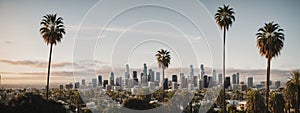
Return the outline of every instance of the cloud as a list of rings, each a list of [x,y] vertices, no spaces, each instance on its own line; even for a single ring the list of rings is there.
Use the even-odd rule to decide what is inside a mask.
[[[156,31],[153,29],[154,30],[137,29],[132,28],[130,29],[119,27],[108,27],[104,29],[103,28],[102,26],[89,25],[88,27],[81,27],[77,25],[70,25],[72,26],[68,26],[72,29],[78,30],[79,29],[83,31],[95,31],[100,32],[98,31],[103,30],[113,32],[120,33],[127,32],[138,33],[148,35],[157,35],[163,37],[176,38],[185,39],[181,37],[183,37],[183,35],[180,35],[172,32],[168,32],[164,31],[165,32],[160,31]],[[202,39],[201,37],[197,36],[187,35],[187,38],[197,40]]]
[[[14,65],[28,66],[33,67],[39,68],[43,68],[47,67],[48,63],[48,62],[41,61],[25,60],[12,60],[4,59],[0,59],[0,63],[4,63]],[[59,67],[72,66],[72,63],[70,62],[59,62],[55,63],[52,63],[51,66],[54,67]]]

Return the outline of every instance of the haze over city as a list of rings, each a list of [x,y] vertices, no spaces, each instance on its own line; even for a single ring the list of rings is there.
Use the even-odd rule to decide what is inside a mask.
[[[217,69],[217,73],[221,73],[221,56],[217,57],[219,61],[213,61],[213,56],[207,43],[211,46],[220,47],[217,55],[221,55],[221,47],[221,42],[206,42],[209,38],[198,32],[186,21],[182,21],[183,18],[166,10],[159,8],[153,8],[129,11],[112,22],[100,37],[100,33],[102,26],[98,24],[107,20],[103,17],[118,10],[106,10],[99,14],[91,14],[99,11],[95,9],[101,5],[100,1],[81,1],[79,0],[75,2],[71,1],[61,1],[57,2],[43,1],[0,1],[1,24],[0,29],[0,66],[1,84],[5,87],[44,87],[46,82],[47,73],[48,55],[49,49],[44,42],[39,32],[40,24],[43,15],[47,13],[56,13],[64,19],[67,32],[61,43],[54,47],[51,75],[51,87],[55,87],[59,84],[74,82],[73,72],[76,71],[83,76],[95,76],[101,74],[105,79],[111,71],[115,71],[115,73],[124,73],[125,68],[125,64],[129,64],[131,69],[141,70],[144,63],[157,71],[160,71],[157,67],[155,56],[155,52],[162,47],[170,50],[172,57],[170,68],[166,70],[169,77],[175,73],[179,75],[180,72],[188,72],[189,65],[194,65],[196,74],[199,74],[199,65],[204,64],[206,69],[206,73],[210,75],[212,67]],[[266,59],[260,55],[256,46],[256,38],[255,34],[259,28],[263,26],[265,22],[273,21],[280,24],[280,27],[284,29],[285,39],[284,47],[279,57],[272,60],[271,80],[282,80],[286,81],[290,76],[291,71],[299,69],[300,60],[299,45],[297,44],[300,40],[298,35],[299,17],[299,9],[300,1],[287,2],[283,1],[274,1],[270,2],[266,1],[208,1],[200,0],[199,7],[208,8],[201,13],[206,14],[211,14],[202,18],[198,11],[190,11],[190,15],[195,15],[198,21],[211,22],[213,26],[200,26],[201,29],[213,29],[208,31],[219,37],[213,37],[217,41],[221,41],[222,34],[213,17],[217,8],[223,4],[228,4],[236,10],[236,20],[228,32],[227,39],[226,57],[227,75],[238,72],[241,74],[241,82],[248,76],[253,76],[256,82],[264,81],[266,72]],[[161,21],[148,21],[137,25],[128,30],[128,24],[133,23],[134,17],[158,17],[158,19],[170,20],[173,19],[170,23],[177,23],[173,26]],[[89,55],[93,52],[92,56],[75,59],[77,54]],[[152,39],[138,46],[140,40],[146,40]],[[180,30],[185,32],[188,38],[180,38],[184,36]],[[99,41],[94,45],[84,42]],[[111,9],[110,6],[104,6],[103,9]],[[190,7],[178,4],[177,7]],[[118,35],[124,33],[118,41]],[[193,48],[187,45],[193,45],[197,48]],[[167,44],[159,42],[169,42]],[[177,46],[167,46],[168,44]]]

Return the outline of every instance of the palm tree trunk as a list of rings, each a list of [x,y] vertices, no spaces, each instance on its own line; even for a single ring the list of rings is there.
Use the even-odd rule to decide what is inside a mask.
[[[163,78],[162,83],[163,90],[166,90],[164,88],[164,84],[165,80],[164,82],[165,78],[164,73],[164,67],[162,70],[163,74],[162,72],[163,77],[161,78]]]
[[[223,42],[224,40],[223,47],[223,98],[224,96],[223,103],[223,112],[226,112],[226,108],[225,95],[226,95],[225,92],[225,45],[226,33],[226,29],[224,26],[223,29],[224,27],[223,31],[224,29]]]
[[[270,55],[267,62],[267,74],[266,89],[266,107],[268,107],[264,110],[266,110],[265,113],[269,112],[268,111],[269,103],[268,99],[269,101],[269,89],[270,75],[270,70],[271,60]]]
[[[46,93],[46,98],[48,101],[49,95],[49,85],[50,71],[51,61],[52,53],[52,49],[53,45],[51,42],[50,49],[49,59],[48,66],[48,71],[47,80]]]

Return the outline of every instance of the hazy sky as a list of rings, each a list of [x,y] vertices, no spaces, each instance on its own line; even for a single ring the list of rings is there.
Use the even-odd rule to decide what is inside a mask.
[[[2,76],[2,84],[27,84],[30,86],[33,84],[42,84],[46,83],[46,77],[49,48],[46,45],[39,32],[40,24],[43,15],[50,13],[56,13],[63,18],[66,28],[66,34],[61,43],[54,47],[52,61],[52,68],[51,81],[55,83],[65,83],[73,80],[73,70],[78,75],[82,77],[90,75],[93,76],[100,73],[106,76],[112,70],[117,72],[121,76],[124,65],[128,62],[132,68],[138,69],[142,67],[143,63],[147,63],[151,68],[156,68],[155,58],[154,53],[161,48],[170,50],[172,58],[170,68],[187,68],[192,63],[196,69],[200,64],[204,64],[209,68],[213,67],[217,69],[221,67],[221,38],[222,34],[217,26],[213,17],[218,7],[227,4],[234,9],[236,20],[227,33],[227,66],[228,70],[232,70],[236,69],[245,71],[249,74],[243,76],[251,75],[250,71],[263,70],[267,67],[265,58],[260,56],[256,44],[256,39],[255,34],[260,27],[263,27],[264,23],[272,21],[279,24],[284,29],[285,39],[284,46],[280,56],[272,61],[272,69],[287,71],[299,69],[300,60],[299,45],[300,39],[297,35],[300,15],[299,10],[300,1],[294,0],[281,1],[277,0],[227,1],[208,0],[174,1],[123,0],[117,1],[107,0],[99,1],[93,0],[85,1],[81,0],[51,1],[38,1],[34,0],[24,1],[1,0],[0,3],[0,46],[0,73]],[[264,72],[258,74],[264,74]]]

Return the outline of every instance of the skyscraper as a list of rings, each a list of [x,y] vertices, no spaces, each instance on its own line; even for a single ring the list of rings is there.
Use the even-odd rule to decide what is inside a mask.
[[[92,80],[92,88],[96,88],[97,86],[97,80],[98,79],[94,78]]]
[[[277,80],[275,82],[275,88],[279,88],[281,84],[281,82]]]
[[[234,74],[232,76],[232,84],[238,84],[237,81],[237,76],[238,75]]]
[[[122,77],[117,77],[116,80],[116,86],[121,86],[122,84]]]
[[[215,81],[216,81],[216,70],[214,68],[212,71],[212,80]]]
[[[226,90],[230,85],[231,87],[230,78],[230,77],[225,77],[225,86]]]
[[[160,72],[156,72],[156,76],[155,80],[159,81],[160,83]]]
[[[201,75],[201,77],[203,77],[205,73],[204,66],[205,65],[201,64],[200,69],[201,73],[200,71]]]
[[[85,81],[85,79],[82,79],[82,83],[81,83],[84,88],[86,86]]]
[[[146,78],[147,81],[148,79],[148,78],[147,75],[148,77],[147,71],[147,67],[146,63],[144,63],[143,74]]]
[[[194,73],[193,65],[190,65],[190,70],[189,83],[192,84],[193,83]]]
[[[253,86],[253,77],[248,76],[247,79],[247,87],[248,87],[252,88]]]
[[[186,81],[184,74],[185,73],[180,73],[180,88],[183,89],[181,88],[186,88],[185,79]]]
[[[172,82],[177,82],[177,75],[172,75]]]
[[[208,83],[209,85],[208,80],[208,76],[206,75],[203,76],[204,87],[207,88],[208,88]]]
[[[223,84],[222,74],[218,74],[218,84]]]
[[[239,73],[235,74],[237,75],[237,84],[239,84],[240,83],[239,78],[240,74]]]
[[[130,65],[126,64],[125,75],[125,79],[128,78],[130,78],[129,66]]]
[[[169,85],[168,84],[168,78],[165,78],[164,81],[163,85],[164,89],[168,89]]]
[[[110,79],[110,85],[114,86],[114,74],[115,73],[111,72]]]
[[[137,71],[133,71],[133,79],[137,79]]]
[[[102,86],[102,75],[98,75],[98,86]]]
[[[149,72],[148,81],[153,82],[154,82],[154,71],[151,70],[153,69],[149,69]]]

